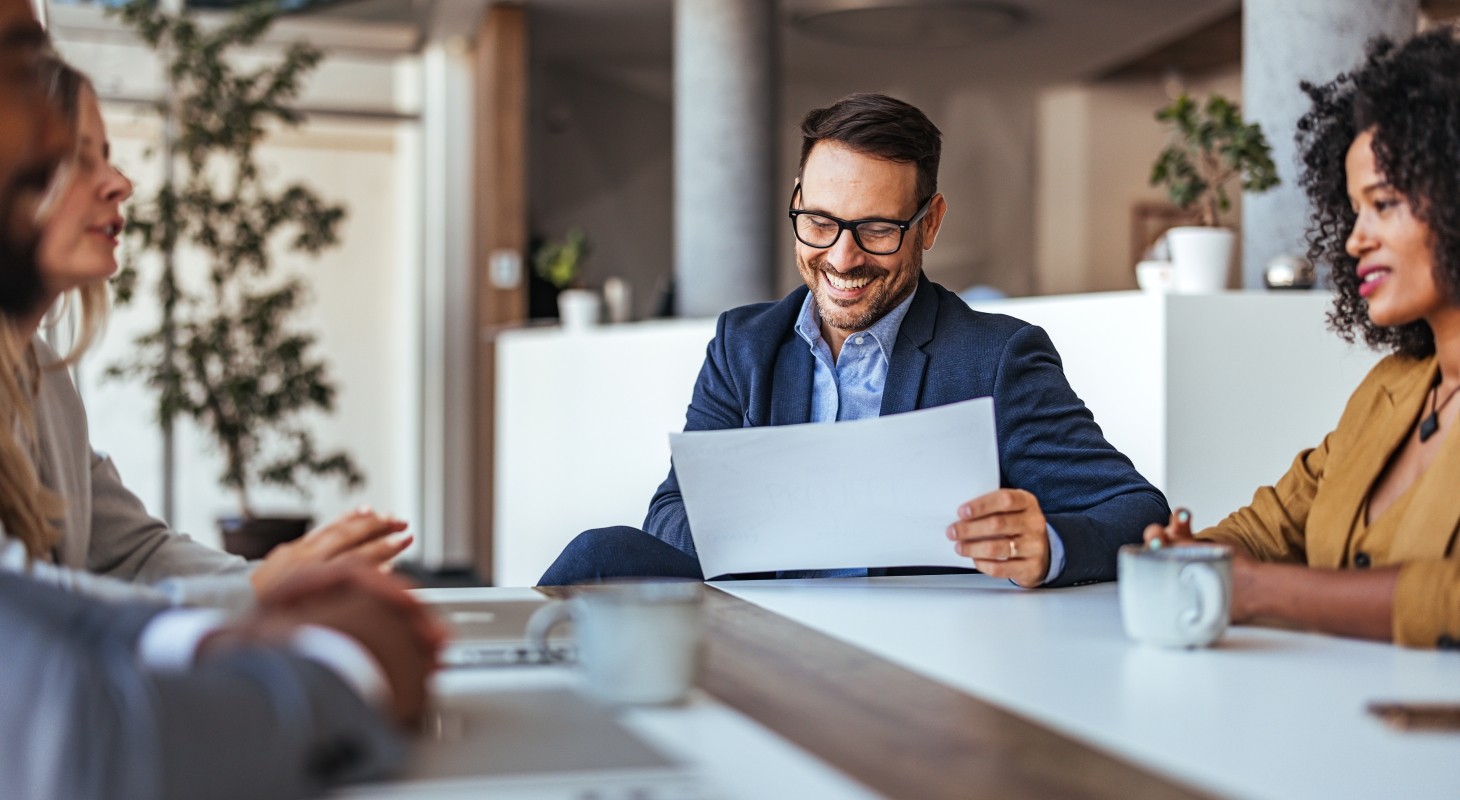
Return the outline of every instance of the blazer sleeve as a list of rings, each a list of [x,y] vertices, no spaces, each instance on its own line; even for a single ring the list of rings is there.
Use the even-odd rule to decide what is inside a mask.
[[[1460,648],[1460,557],[1441,560],[1409,562],[1401,566],[1393,600],[1392,619],[1394,643],[1413,647],[1454,649]]]
[[[733,429],[743,427],[744,415],[730,368],[726,346],[726,316],[722,314],[717,323],[716,334],[708,346],[706,358],[696,382],[686,416],[685,431]],[[645,531],[691,556],[697,554],[672,462],[669,474],[653,496],[644,524]]]
[[[0,682],[0,724],[7,746],[0,749],[0,784],[17,797],[76,800],[118,797],[192,798],[305,797],[339,781],[379,775],[399,764],[403,750],[392,731],[338,678],[321,666],[278,650],[240,650],[208,660],[186,672],[159,674],[141,668],[134,652],[141,633],[164,605],[131,603],[111,606],[12,575],[0,575],[0,635],[7,644],[6,679]]]
[[[67,370],[58,363],[59,357],[37,337],[32,342],[37,361],[43,365],[36,401],[36,423],[42,440],[42,463],[37,465],[44,479],[68,506],[67,536],[80,536],[85,528],[84,562],[78,557],[65,563],[123,583],[144,587],[136,593],[139,599],[150,599],[160,592],[176,603],[242,608],[253,604],[253,595],[248,578],[250,568],[245,560],[199,543],[169,529],[167,525],[148,514],[140,500],[125,486],[111,460],[91,447],[86,408]],[[72,587],[87,592],[88,586],[77,584]]]
[[[1240,546],[1260,561],[1298,563],[1307,563],[1305,530],[1308,517],[1328,460],[1332,433],[1317,447],[1300,452],[1286,473],[1273,486],[1259,487],[1249,505],[1232,513],[1216,525],[1199,532],[1198,537]]]
[[[1061,538],[1066,552],[1065,569],[1048,586],[1067,586],[1115,579],[1116,556],[1119,546],[1140,541],[1146,524],[1166,521],[1170,511],[1164,496],[1140,475],[1128,458],[1108,444],[1092,415],[1068,384],[1058,355],[1047,334],[1039,326],[1027,325],[1017,330],[1006,342],[995,382],[996,417],[1004,485],[1034,493],[1047,520]]]
[[[140,500],[123,483],[110,457],[91,451],[91,544],[87,554],[87,569],[93,573],[149,587],[147,593],[160,592],[175,604],[214,606],[238,610],[250,607],[256,599],[249,578],[252,568],[246,560],[192,540],[189,536],[176,532],[148,513]]]

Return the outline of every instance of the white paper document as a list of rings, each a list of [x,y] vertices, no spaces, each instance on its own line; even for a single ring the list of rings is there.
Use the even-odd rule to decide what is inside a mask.
[[[999,488],[999,465],[992,397],[878,418],[831,424],[823,423],[670,434],[670,449],[704,576],[778,570],[908,566],[971,566],[971,560],[957,555],[945,534],[962,503]]]

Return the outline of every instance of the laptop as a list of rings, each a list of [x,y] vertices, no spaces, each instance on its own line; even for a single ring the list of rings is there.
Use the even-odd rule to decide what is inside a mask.
[[[508,599],[477,599],[459,590],[444,591],[418,590],[415,595],[445,624],[450,637],[442,653],[443,667],[485,667],[559,663],[576,660],[570,622],[557,626],[549,637],[547,652],[531,647],[526,636],[526,626],[533,613],[547,603],[547,599],[535,593],[514,594]]]
[[[428,717],[422,736],[417,739],[404,773],[393,783],[353,787],[342,794],[360,798],[470,798],[562,800],[697,800],[703,796],[702,779],[692,765],[663,753],[617,721],[609,709],[567,688],[464,694],[442,699],[441,708]]]

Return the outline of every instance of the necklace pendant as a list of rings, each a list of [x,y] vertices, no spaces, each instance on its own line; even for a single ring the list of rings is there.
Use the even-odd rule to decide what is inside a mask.
[[[1419,429],[1419,439],[1421,443],[1425,442],[1435,434],[1439,428],[1439,420],[1437,412],[1433,412],[1422,420]]]

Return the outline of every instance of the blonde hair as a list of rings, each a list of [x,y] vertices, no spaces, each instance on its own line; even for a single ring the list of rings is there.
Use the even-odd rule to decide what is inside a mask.
[[[39,369],[34,350],[12,320],[0,320],[0,520],[6,535],[21,542],[31,558],[50,561],[61,536],[56,522],[64,515],[60,498],[41,483],[30,447],[36,440],[36,426],[33,412]],[[5,269],[25,268],[20,265],[0,265]]]

